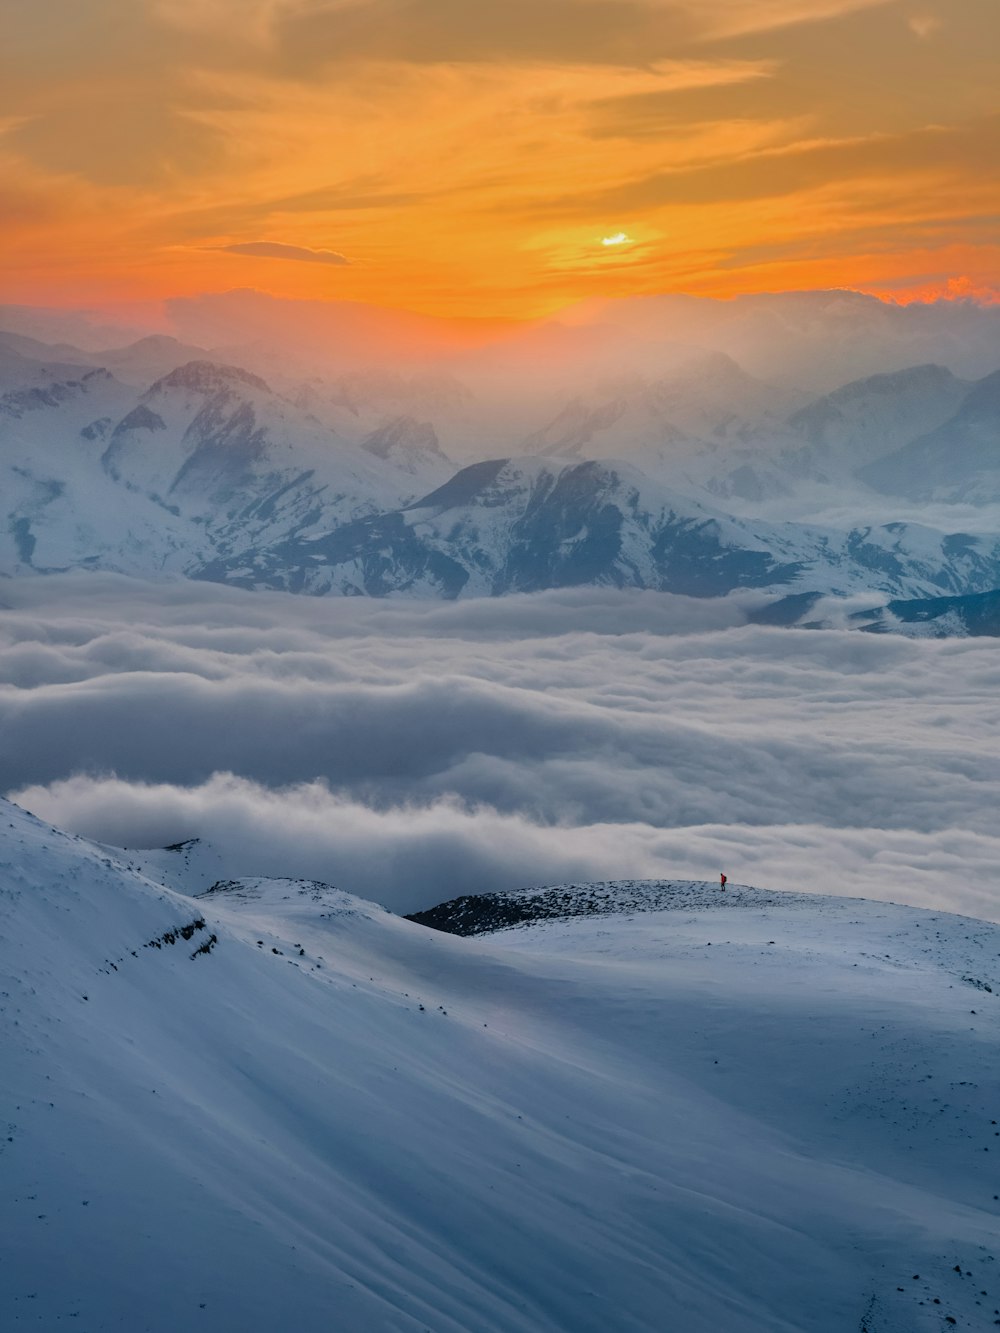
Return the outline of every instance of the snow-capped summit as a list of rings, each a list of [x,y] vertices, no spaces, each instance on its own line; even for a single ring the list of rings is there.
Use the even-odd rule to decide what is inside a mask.
[[[177,368],[206,357],[205,350],[164,334],[150,334],[124,346],[84,354],[91,362],[107,367],[122,381],[141,389],[145,388],[158,378]]]
[[[0,550],[5,568],[38,572],[93,565],[131,573],[204,572],[220,554],[230,557],[259,544],[274,545],[404,504],[448,473],[450,467],[420,424],[402,426],[384,449],[365,449],[357,439],[341,436],[270,388],[263,378],[237,366],[196,359],[169,370],[139,395],[101,369],[80,369],[79,378],[63,382],[47,374],[0,397],[0,467],[5,466],[6,523],[0,526]]]
[[[427,476],[429,467],[447,467],[449,461],[440,446],[436,432],[429,422],[421,421],[409,416],[401,416],[391,420],[374,430],[361,441],[361,448],[374,456],[391,462],[396,466],[415,475]]]
[[[178,367],[163,376],[150,386],[146,396],[148,398],[177,389],[206,394],[237,391],[248,387],[263,393],[271,393],[270,388],[262,378],[237,366],[221,364],[205,360],[195,360]]]

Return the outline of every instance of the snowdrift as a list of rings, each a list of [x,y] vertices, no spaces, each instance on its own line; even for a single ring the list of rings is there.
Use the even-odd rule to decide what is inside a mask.
[[[165,886],[145,854],[117,853],[52,829],[10,804],[0,802],[0,952],[2,1027],[0,1326],[231,1333],[334,1330],[549,1331],[684,1329],[686,1333],[842,1333],[987,1328],[1000,1318],[1000,1094],[996,1045],[1000,995],[1000,928],[967,919],[847,900],[676,885],[639,911],[643,885],[601,886],[597,915],[547,918],[470,940],[425,928],[320,883],[255,880],[224,882],[194,897]]]

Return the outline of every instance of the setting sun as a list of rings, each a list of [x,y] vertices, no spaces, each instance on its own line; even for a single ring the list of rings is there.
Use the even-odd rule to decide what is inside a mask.
[[[447,315],[533,317],[586,298],[681,290],[721,296],[786,288],[850,287],[904,296],[911,290],[947,294],[950,280],[993,289],[1000,266],[994,219],[1000,206],[995,78],[996,0],[958,0],[908,13],[896,0],[723,0],[708,7],[690,0],[545,0],[528,7],[361,0],[352,4],[219,0],[87,0],[60,36],[46,6],[15,5],[5,40],[2,237],[7,301],[108,304],[250,286],[287,298],[361,301]],[[599,237],[602,250],[625,250],[633,235],[601,229],[608,214],[626,213],[645,237],[672,236],[669,248],[645,239],[635,263],[589,267],[578,254],[553,254],[531,243],[540,233]]]

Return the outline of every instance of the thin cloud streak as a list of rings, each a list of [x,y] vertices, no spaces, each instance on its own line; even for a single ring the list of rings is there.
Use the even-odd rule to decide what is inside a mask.
[[[341,253],[324,249],[318,249],[276,242],[261,241],[237,243],[215,247],[224,252],[240,256],[278,259],[321,264],[346,265],[351,262]]]

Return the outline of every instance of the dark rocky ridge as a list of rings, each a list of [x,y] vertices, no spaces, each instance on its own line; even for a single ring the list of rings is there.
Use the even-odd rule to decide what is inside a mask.
[[[505,892],[463,896],[406,916],[407,920],[447,933],[463,936],[479,935],[547,920],[561,920],[671,910],[690,910],[720,907],[756,907],[810,900],[808,895],[770,892],[747,886],[728,885],[724,892],[717,883],[666,880],[616,881],[535,887]]]
[[[885,607],[855,613],[852,618],[859,628],[871,632],[891,632],[903,626],[926,626],[931,637],[949,637],[959,634],[975,637],[1000,637],[1000,589],[987,592],[962,596],[891,600]]]

